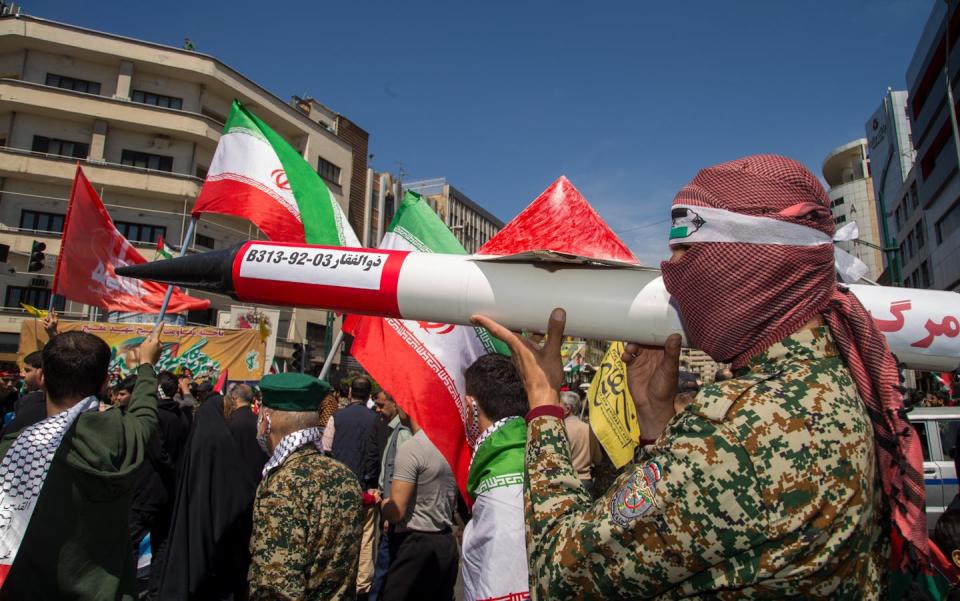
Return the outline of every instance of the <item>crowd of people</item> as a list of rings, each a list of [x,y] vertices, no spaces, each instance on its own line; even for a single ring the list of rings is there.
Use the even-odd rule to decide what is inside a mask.
[[[566,315],[559,307],[547,319],[547,338],[520,335],[479,314],[473,322],[508,344],[512,355],[483,355],[464,372],[466,429],[478,432],[463,498],[450,465],[410,410],[417,399],[396,399],[361,374],[332,384],[300,372],[268,375],[255,385],[234,382],[223,394],[168,372],[155,373],[162,327],[141,344],[136,372],[110,387],[110,348],[94,335],[75,331],[58,334],[55,316],[44,322],[50,338],[41,351],[23,358],[23,397],[0,390],[12,414],[0,443],[4,502],[0,509],[0,599],[452,599],[459,579],[464,599],[492,599],[491,576],[510,593],[500,599],[743,598],[863,599],[946,597],[960,567],[960,509],[949,509],[929,541],[924,517],[922,468],[917,437],[907,422],[897,366],[873,321],[856,298],[837,283],[832,246],[771,241],[768,220],[832,235],[829,201],[816,177],[793,160],[763,154],[704,169],[675,197],[674,212],[708,207],[709,219],[671,231],[672,258],[661,266],[666,288],[678,305],[690,342],[730,367],[705,386],[679,368],[681,337],[673,334],[660,349],[627,344],[622,358],[641,433],[636,455],[622,470],[613,470],[583,417],[581,394],[564,389],[560,351]]]

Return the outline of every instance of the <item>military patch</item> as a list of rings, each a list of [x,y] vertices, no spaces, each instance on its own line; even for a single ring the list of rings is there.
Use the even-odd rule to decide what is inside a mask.
[[[706,222],[697,212],[685,207],[674,207],[671,214],[672,220],[672,225],[669,238],[672,239],[685,238],[691,235],[702,227]]]
[[[654,462],[650,462],[641,469],[635,471],[622,488],[615,493],[610,503],[611,518],[613,522],[621,526],[627,526],[629,522],[644,515],[656,506],[655,498],[657,482],[661,479],[661,468]]]

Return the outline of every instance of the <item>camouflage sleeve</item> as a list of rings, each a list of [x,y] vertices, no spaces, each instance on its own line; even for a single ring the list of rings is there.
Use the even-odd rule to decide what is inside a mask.
[[[283,486],[281,481],[281,486],[271,486],[271,490],[258,491],[254,516],[254,531],[251,540],[251,563],[249,575],[249,600],[297,600],[302,598],[306,587],[307,543],[308,525],[305,518],[307,514],[300,505],[299,495],[293,487]],[[261,483],[262,490],[266,483]]]
[[[540,599],[611,598],[651,598],[675,587],[688,594],[709,588],[712,572],[743,568],[725,561],[764,540],[765,524],[755,473],[749,457],[732,432],[723,431],[722,425],[689,412],[674,420],[655,445],[645,448],[606,493],[593,502],[580,487],[570,461],[562,421],[546,415],[532,420],[528,428],[525,489],[528,549],[532,592]]]

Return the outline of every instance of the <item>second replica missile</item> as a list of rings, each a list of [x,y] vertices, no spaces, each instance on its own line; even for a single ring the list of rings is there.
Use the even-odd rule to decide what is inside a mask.
[[[347,248],[251,241],[223,250],[116,269],[118,274],[226,294],[244,302],[316,308],[433,323],[468,324],[472,314],[484,314],[515,330],[541,331],[551,308],[562,307],[567,311],[567,335],[600,340],[624,340],[660,346],[671,333],[683,331],[681,321],[670,300],[657,269],[629,266],[529,260],[512,257],[484,257],[359,248]],[[960,296],[951,292],[869,286],[850,286],[852,290],[873,315],[899,360],[911,368],[947,371],[960,367],[960,320]]]

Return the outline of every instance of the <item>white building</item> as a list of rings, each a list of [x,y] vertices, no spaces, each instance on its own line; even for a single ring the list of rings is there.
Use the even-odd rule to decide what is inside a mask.
[[[340,134],[340,120],[332,113],[326,121],[282,100],[212,56],[32,17],[0,16],[0,243],[11,248],[0,278],[0,293],[4,301],[0,316],[0,360],[9,360],[16,350],[23,313],[20,302],[46,307],[70,190],[77,161],[100,194],[119,230],[151,260],[158,236],[179,243],[217,145],[234,97],[240,100],[293,145],[320,174],[345,212],[350,212],[350,199],[365,196],[366,154],[356,191],[354,146]],[[203,215],[190,250],[219,249],[259,235],[250,222],[226,216]],[[278,333],[295,341],[317,338],[315,348],[330,336],[326,311],[282,310]],[[212,310],[190,314],[190,322],[216,323],[217,310],[227,310],[235,301],[223,296],[195,293],[212,299]],[[27,273],[27,259],[34,239],[46,244],[47,264],[41,272]],[[86,317],[87,307],[68,301],[61,308],[74,320]],[[278,358],[289,357],[290,346],[278,344]]]
[[[867,140],[862,138],[840,146],[829,153],[824,161],[822,169],[823,175],[829,187],[828,193],[831,200],[831,209],[837,229],[855,221],[859,229],[859,240],[839,243],[841,247],[862,260],[868,267],[867,278],[876,280],[883,271],[883,260],[879,249],[882,247],[880,229],[867,154]]]

